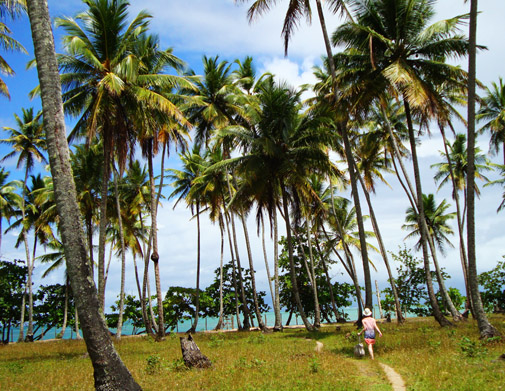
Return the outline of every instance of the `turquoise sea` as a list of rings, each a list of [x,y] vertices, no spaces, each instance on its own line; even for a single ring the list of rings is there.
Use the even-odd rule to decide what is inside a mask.
[[[208,317],[205,318],[201,317],[198,322],[197,331],[205,331],[212,330],[217,326],[218,318]],[[357,320],[358,310],[357,306],[343,309],[343,312],[347,314],[347,319],[349,322]],[[186,332],[191,326],[193,320],[181,320],[173,331],[178,332]],[[268,326],[273,326],[275,319],[274,311],[262,314],[263,322]],[[122,335],[131,335],[143,330],[135,330],[127,321],[123,326],[122,331]],[[43,340],[52,339],[61,331],[61,328],[53,328],[44,335]],[[228,319],[223,329],[233,329],[237,327],[236,321],[236,317]],[[76,335],[75,331],[67,326],[63,339],[75,339]],[[9,340],[12,342],[17,341],[19,334],[19,328],[12,328]],[[290,322],[290,326],[304,324],[298,316],[293,315]],[[289,316],[288,312],[282,312],[282,323],[285,324]],[[374,315],[376,318],[380,317],[378,306],[374,310]],[[43,330],[39,329],[34,336],[37,337]],[[110,332],[115,333],[117,329],[111,328]],[[336,319],[329,319],[334,323]],[[26,324],[25,326],[25,335],[26,333]],[[79,333],[82,337],[82,332]]]

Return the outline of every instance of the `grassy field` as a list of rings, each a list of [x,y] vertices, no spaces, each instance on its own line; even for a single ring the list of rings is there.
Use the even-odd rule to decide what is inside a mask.
[[[410,319],[405,325],[381,324],[384,336],[377,341],[375,363],[367,357],[360,359],[353,358],[353,347],[356,342],[355,328],[350,324],[325,326],[320,332],[310,333],[299,329],[267,334],[256,332],[218,333],[200,333],[193,336],[201,350],[213,363],[212,368],[204,370],[186,370],[182,361],[179,339],[175,334],[159,344],[146,337],[129,337],[116,344],[118,351],[140,385],[146,390],[359,390],[379,391],[392,389],[377,361],[387,364],[401,374],[409,390],[505,390],[505,360],[496,360],[505,350],[505,340],[479,341],[476,324],[471,320],[457,327],[441,329],[432,319]],[[55,341],[26,344],[11,344],[0,347],[0,390],[93,390],[92,368],[83,341]],[[494,316],[491,320],[505,336],[505,316]],[[315,353],[316,339],[325,345],[321,353]]]

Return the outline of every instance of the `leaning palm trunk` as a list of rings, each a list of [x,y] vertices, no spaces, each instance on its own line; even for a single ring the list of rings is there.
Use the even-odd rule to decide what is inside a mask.
[[[354,169],[355,164],[347,129],[347,124],[341,121],[338,126],[339,133],[343,137],[345,154],[348,166],[357,221],[363,267],[365,287],[365,305],[371,309],[373,305],[373,299],[372,286],[366,242],[365,231],[363,223],[363,218]],[[333,54],[332,53],[331,45],[326,26],[321,0],[316,0],[317,11],[324,40],[328,62],[330,70],[333,90],[335,97],[337,96],[337,81]]]
[[[240,319],[239,302],[239,296],[238,289],[239,291],[236,274],[235,261],[234,250],[232,240],[232,234],[230,229],[230,225],[229,218],[227,211],[225,210],[226,227],[227,227],[229,247],[230,249],[230,254],[232,261],[232,281],[234,289],[235,305],[235,310],[237,322],[237,327],[240,331],[243,327]],[[222,277],[220,281],[220,285],[222,288],[223,279],[222,281]]]
[[[125,273],[126,263],[125,254],[126,250],[125,245],[123,228],[121,212],[121,207],[119,198],[118,181],[118,172],[114,168],[114,184],[116,203],[119,233],[120,237],[121,253],[121,276],[120,289],[119,310],[117,328],[116,338],[121,339],[123,320],[124,306],[125,284]]]
[[[288,249],[288,253],[290,266],[290,275],[292,287],[292,291],[297,307],[298,311],[303,322],[305,326],[308,331],[313,331],[314,329],[313,325],[311,325],[306,315],[301,302],[298,289],[295,268],[293,253],[293,244],[291,232],[291,227],[289,215],[288,204],[288,198],[286,193],[286,189],[282,188],[282,196],[283,200],[284,216],[286,227],[286,233]]]
[[[246,247],[248,258],[250,271],[251,281],[251,287],[253,295],[254,306],[256,318],[257,318],[258,326],[261,330],[265,330],[265,326],[263,322],[259,306],[258,298],[256,289],[255,274],[254,266],[252,256],[247,226],[243,213],[239,214],[242,223],[246,245]]]
[[[465,310],[471,310],[471,295],[468,282],[468,264],[464,236],[464,228],[459,198],[458,187],[457,189],[451,158],[447,146],[447,141],[444,127],[440,125],[440,130],[443,138],[445,155],[447,159],[450,177],[453,188],[453,196],[456,206],[459,240],[460,256],[463,274],[464,278],[466,295],[467,299],[465,303]]]
[[[319,328],[320,326],[320,317],[321,319],[320,311],[318,294],[317,285],[317,280],[315,270],[313,253],[312,248],[312,240],[311,238],[312,230],[310,222],[310,218],[307,218],[306,223],[307,221],[307,230],[308,240],[309,256],[311,271],[313,282],[314,308],[315,307],[314,327]]]
[[[241,270],[242,270],[238,248],[237,238],[233,214],[228,214],[228,218],[231,223],[234,248],[235,253],[235,257],[237,268],[236,272],[238,276],[238,283],[240,291],[240,296],[242,301],[243,319],[243,328],[247,330],[251,327],[251,315],[247,303],[245,292],[244,284]]]
[[[53,177],[56,205],[60,221],[59,226],[62,237],[68,274],[77,307],[81,314],[83,332],[88,352],[93,365],[95,389],[99,391],[112,390],[135,391],[141,389],[119,357],[110,338],[106,324],[99,310],[99,303],[94,282],[90,275],[90,267],[81,223],[81,219],[70,162],[68,144],[66,138],[64,115],[61,97],[61,85],[56,58],[50,18],[46,0],[28,0],[27,5],[33,39],[39,79],[51,172]]]
[[[79,321],[78,310],[76,306],[75,311],[74,319],[75,321],[74,328],[75,326],[76,339],[78,340],[82,339],[82,338],[79,331]]]
[[[445,285],[444,279],[439,265],[436,253],[436,249],[433,241],[433,237],[428,233],[428,241],[435,269],[437,281],[439,286],[439,290],[441,294],[443,303],[449,311],[454,321],[457,322],[462,321],[463,317],[455,307],[453,302],[449,295],[448,291]]]
[[[470,0],[470,18],[469,41],[470,45],[469,52],[468,83],[468,140],[467,151],[468,155],[467,178],[467,232],[468,254],[468,277],[472,299],[473,309],[473,314],[477,320],[481,338],[485,338],[495,336],[500,334],[496,328],[490,324],[483,307],[478,286],[475,244],[475,192],[473,191],[475,178],[475,112],[476,94],[475,90],[476,86],[476,44],[477,22],[477,0]]]
[[[319,254],[320,254],[321,264],[322,264],[325,275],[326,280],[329,290],[330,295],[330,299],[335,317],[337,321],[339,317],[338,309],[335,301],[333,289],[331,282],[331,281],[325,259],[325,255],[322,250],[317,236],[316,234],[315,240],[317,249]]]
[[[373,229],[377,239],[379,246],[380,252],[384,261],[387,270],[390,283],[394,299],[397,323],[403,323],[405,319],[402,314],[401,310],[401,306],[399,300],[395,282],[390,266],[389,261],[382,237],[372,204],[369,193],[362,178],[361,174],[357,171],[357,176],[359,180],[368,205],[370,215]],[[380,301],[378,297],[378,303],[380,306]]]
[[[271,276],[266,247],[265,236],[265,228],[263,219],[261,219],[261,235],[262,245],[263,255],[264,259],[267,278],[270,294],[272,299],[272,303],[275,303],[275,297],[273,289]]]
[[[422,192],[422,188],[416,150],[416,141],[413,129],[409,103],[404,99],[404,103],[407,121],[414,173],[416,188],[416,200],[418,224],[420,229],[421,241],[428,294],[434,317],[441,326],[448,326],[452,324],[445,318],[440,310],[433,287],[430,266],[428,250],[428,235],[425,219]]]
[[[282,330],[282,318],[280,310],[280,294],[279,277],[278,270],[279,272],[278,257],[278,231],[277,216],[277,212],[275,209],[273,212],[273,227],[274,231],[273,235],[274,243],[274,284],[275,296],[274,305],[275,321],[274,330]]]

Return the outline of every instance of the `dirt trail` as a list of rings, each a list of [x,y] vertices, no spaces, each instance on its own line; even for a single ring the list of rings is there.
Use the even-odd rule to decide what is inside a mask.
[[[394,391],[404,391],[406,390],[405,383],[403,379],[394,369],[383,363],[379,362],[379,364],[383,369],[392,386]]]
[[[406,391],[405,383],[403,379],[394,369],[387,365],[380,362],[378,363],[385,373],[388,379],[391,384],[394,391]],[[317,353],[321,353],[323,349],[324,345],[320,341],[316,341],[316,345],[315,350]],[[364,370],[364,366],[359,366],[360,370]],[[364,373],[368,376],[370,374]]]

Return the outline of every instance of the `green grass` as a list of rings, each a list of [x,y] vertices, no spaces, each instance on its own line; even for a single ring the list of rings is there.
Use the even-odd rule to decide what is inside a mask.
[[[376,363],[367,358],[357,360],[353,356],[353,347],[356,342],[351,324],[340,326],[328,326],[316,333],[308,333],[303,330],[286,330],[282,333],[261,334],[256,332],[225,333],[221,334],[199,333],[194,336],[196,343],[213,364],[212,368],[204,370],[186,370],[182,360],[178,336],[169,337],[159,344],[146,337],[126,338],[115,344],[122,358],[144,390],[284,390],[358,390],[383,391],[392,389],[377,362],[381,361],[395,369],[404,378],[408,390],[504,390],[505,361],[493,362],[505,349],[503,340],[484,343],[478,340],[477,327],[473,320],[453,328],[441,328],[431,319],[417,319],[398,326],[394,323],[380,325],[384,335],[376,344]],[[0,390],[93,390],[92,368],[83,341],[56,341],[27,344],[12,344],[0,347]],[[505,317],[492,317],[493,324],[505,335]],[[322,353],[314,352],[316,339],[325,345]]]

